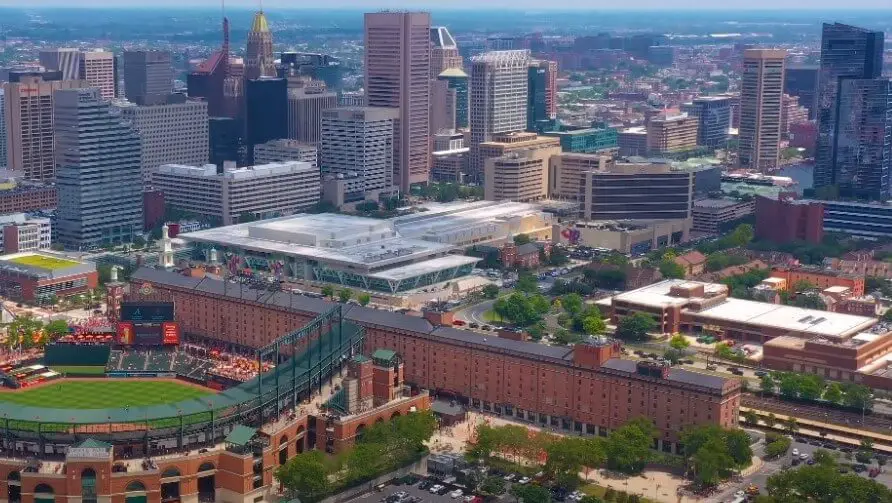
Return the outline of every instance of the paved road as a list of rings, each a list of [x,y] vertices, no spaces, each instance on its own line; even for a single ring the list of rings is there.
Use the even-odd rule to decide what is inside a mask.
[[[495,301],[493,300],[488,300],[477,304],[473,305],[456,312],[456,318],[469,323],[476,323],[481,325],[491,323],[484,319],[484,313],[492,309]]]

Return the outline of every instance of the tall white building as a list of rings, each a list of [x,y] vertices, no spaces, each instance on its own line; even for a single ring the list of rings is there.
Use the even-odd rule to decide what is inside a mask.
[[[209,162],[209,137],[208,104],[203,100],[188,100],[184,94],[173,94],[166,97],[166,101],[147,105],[138,105],[125,101],[116,101],[115,105],[120,109],[122,117],[130,122],[132,127],[137,131],[142,141],[141,168],[144,182],[149,184],[152,170],[164,164],[202,165]]]
[[[483,172],[483,160],[479,153],[479,144],[491,140],[494,134],[526,130],[527,120],[528,68],[530,60],[529,50],[489,51],[471,59],[469,123],[471,132],[470,143],[470,173],[479,179]]]
[[[326,91],[324,85],[315,82],[311,85],[297,88],[288,89],[288,137],[294,140],[309,143],[318,144],[321,139],[321,130],[322,114],[324,110],[338,107],[338,98],[336,93]]]
[[[398,110],[384,107],[345,107],[324,110],[322,121],[322,139],[320,155],[322,173],[346,176],[357,174],[363,179],[363,192],[385,189],[394,185],[393,174],[395,130],[395,122],[399,120]]]
[[[165,203],[184,211],[213,218],[219,218],[221,225],[230,225],[246,219],[268,218],[293,214],[310,208],[319,202],[321,188],[319,171],[309,163],[294,161],[239,168],[228,161],[223,173],[218,174],[216,165],[192,166],[170,164],[161,166],[153,170],[152,185],[164,193]]]
[[[265,143],[254,146],[254,155],[255,163],[259,165],[278,162],[297,161],[310,163],[314,167],[318,167],[318,150],[316,145],[289,139],[276,139]]]
[[[7,133],[4,109],[4,90],[0,87],[0,168],[5,168],[7,163]]]

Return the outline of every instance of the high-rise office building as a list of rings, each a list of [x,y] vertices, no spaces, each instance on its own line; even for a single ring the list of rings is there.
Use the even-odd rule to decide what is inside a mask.
[[[245,96],[245,113],[246,143],[248,147],[248,164],[253,165],[253,146],[273,140],[288,137],[287,86],[287,80],[278,78],[263,77],[246,81]]]
[[[125,51],[123,55],[125,95],[129,101],[140,104],[151,102],[155,100],[163,100],[165,96],[172,92],[172,75],[171,55],[170,51],[152,50],[138,50],[136,51]]]
[[[456,111],[455,93],[449,89],[449,83],[444,80],[435,79],[430,81],[430,131],[434,134],[443,131],[455,129],[455,109]]]
[[[317,144],[321,141],[322,115],[324,110],[338,107],[338,97],[336,93],[327,91],[325,86],[316,80],[302,87],[288,89],[287,102],[288,138],[307,143]]]
[[[839,170],[840,139],[844,137],[841,128],[849,124],[850,117],[844,117],[838,112],[841,107],[841,89],[846,80],[867,80],[879,78],[882,74],[884,33],[842,24],[823,24],[821,51],[821,63],[819,73],[819,91],[817,116],[818,128],[815,156],[814,183],[815,188],[838,185],[842,194],[844,185],[851,186],[851,172],[843,174]],[[850,152],[854,152],[851,145],[843,147]],[[858,192],[869,193],[874,191],[857,189]],[[866,89],[869,85],[854,86]],[[877,192],[884,191],[878,188]]]
[[[75,48],[59,48],[55,49],[48,49],[39,51],[39,64],[49,71],[61,71],[62,73],[60,80],[75,80],[81,78],[80,66],[81,62],[81,52]]]
[[[58,220],[56,229],[58,241],[69,249],[84,249],[131,241],[143,228],[142,179],[140,168],[140,138],[127,124],[95,88],[56,90],[53,105],[55,119],[57,182],[59,193]]]
[[[392,179],[394,158],[393,143],[395,139],[395,125],[399,118],[398,112],[392,108],[378,107],[342,107],[323,111],[322,129],[323,128],[320,154],[322,174],[340,175],[345,177],[357,174],[362,178],[363,192],[388,188],[396,182]]]
[[[698,122],[697,144],[711,149],[724,148],[727,143],[731,122],[731,98],[726,96],[702,96],[693,100],[691,114],[697,118]]]
[[[327,54],[287,51],[280,54],[280,63],[277,69],[278,76],[284,78],[293,72],[297,75],[324,82],[327,88],[334,91],[340,90],[342,86],[343,68],[339,59]]]
[[[379,12],[365,14],[365,75],[366,103],[372,107],[386,107],[398,109],[400,114],[397,129],[394,164],[394,184],[408,192],[411,184],[428,182],[430,169],[430,49],[430,14],[421,12]]]
[[[835,150],[835,183],[843,195],[862,199],[887,200],[892,196],[892,125],[892,83],[889,79],[877,78],[873,79],[844,79],[839,88],[838,126]]]
[[[463,69],[463,60],[459,52],[456,42],[446,27],[441,26],[439,27],[431,27],[430,31],[431,53],[431,58],[430,79],[436,79],[444,71],[448,69]]]
[[[799,104],[808,109],[809,113],[808,119],[815,119],[818,106],[818,87],[819,65],[793,64],[788,64],[785,70],[784,87],[784,92],[791,96],[795,96],[799,98]]]
[[[662,155],[692,150],[697,147],[698,132],[699,126],[697,118],[685,113],[673,115],[664,115],[652,118],[646,127],[647,133],[647,146],[649,155]]]
[[[527,130],[533,132],[538,131],[537,123],[553,121],[557,115],[556,84],[557,63],[552,61],[532,61],[528,68],[527,122]]]
[[[493,135],[524,130],[527,125],[527,107],[529,51],[521,50],[487,52],[471,59],[469,122],[471,132],[470,157],[470,166],[471,176],[482,182],[483,166],[479,145],[492,139]]]
[[[150,183],[152,169],[164,164],[178,164],[203,165],[208,163],[209,145],[207,102],[202,100],[188,100],[184,94],[167,94],[162,102],[156,97],[150,105],[139,105],[128,102],[119,102],[114,104],[120,110],[122,118],[128,120],[141,139],[141,169],[144,182]]]
[[[82,52],[80,56],[81,59],[79,67],[79,78],[85,80],[88,86],[100,89],[102,99],[109,100],[116,98],[116,67],[114,54],[110,51],[96,50]]]
[[[788,136],[792,125],[805,123],[809,121],[808,117],[809,113],[808,109],[800,105],[799,97],[795,96],[791,96],[785,93],[782,99],[782,108],[781,131],[784,138]]]
[[[216,165],[221,169],[226,161],[238,162],[247,156],[240,154],[240,148],[243,144],[243,133],[241,130],[239,121],[230,117],[210,117],[208,121],[209,151],[209,162]]]
[[[5,116],[4,108],[5,108],[4,102],[5,98],[4,90],[0,87],[0,168],[5,168],[7,164],[7,134]]]
[[[440,73],[436,80],[446,81],[447,91],[447,95],[450,103],[454,105],[454,112],[451,114],[454,121],[454,127],[458,129],[464,129],[469,127],[469,77],[461,68],[450,68]]]
[[[314,167],[318,167],[318,150],[315,144],[305,143],[290,139],[276,139],[265,143],[254,146],[254,153],[255,163],[259,165],[272,163],[296,161],[305,162],[310,164]]]
[[[741,85],[739,141],[739,163],[742,168],[758,170],[764,172],[776,169],[778,164],[781,126],[783,85],[786,51],[777,49],[747,49],[744,53],[744,65]]]
[[[39,74],[20,77],[18,81],[4,84],[5,101],[4,112],[7,135],[7,168],[13,170],[20,176],[29,180],[50,181],[55,177],[54,146],[54,120],[53,103],[55,91],[85,86],[84,81],[74,80],[57,80],[47,81]]]
[[[235,79],[237,77],[230,52],[229,29],[229,20],[224,17],[222,26],[223,40],[221,48],[213,53],[187,76],[187,88],[189,97],[201,97],[208,101],[208,112],[210,117],[237,117],[239,110],[235,99],[239,94],[238,84],[234,80],[241,81],[241,78]]]
[[[272,37],[267,18],[262,10],[255,13],[251,29],[248,33],[245,63],[245,78],[249,80],[265,77],[277,77],[273,52],[273,44]]]

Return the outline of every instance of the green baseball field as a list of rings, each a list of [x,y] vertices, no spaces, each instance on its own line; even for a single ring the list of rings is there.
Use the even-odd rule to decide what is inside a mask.
[[[198,387],[171,381],[160,381],[133,379],[102,379],[98,380],[61,380],[30,389],[23,389],[0,393],[0,402],[16,403],[27,406],[75,409],[88,409],[119,408],[176,402],[208,395],[213,392]]]

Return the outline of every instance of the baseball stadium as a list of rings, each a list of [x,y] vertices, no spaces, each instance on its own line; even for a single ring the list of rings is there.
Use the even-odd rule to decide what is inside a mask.
[[[342,389],[355,373],[344,376],[343,370],[365,366],[364,373],[372,376],[372,360],[360,355],[365,329],[344,319],[341,305],[332,306],[297,330],[283,334],[268,344],[231,353],[180,341],[173,303],[124,302],[118,309],[119,321],[74,332],[45,347],[39,358],[1,365],[0,416],[3,439],[0,451],[0,476],[6,477],[7,489],[0,501],[48,503],[70,497],[124,503],[275,500],[274,469],[298,453],[317,446],[332,453],[351,440],[364,425],[426,406],[427,394],[405,390],[396,375],[401,365],[394,354],[374,357],[374,372],[383,371],[388,383],[397,383],[386,397],[352,417]],[[312,403],[319,396],[332,397],[328,402]],[[328,415],[329,401],[336,405]],[[344,429],[353,420],[358,426]]]

